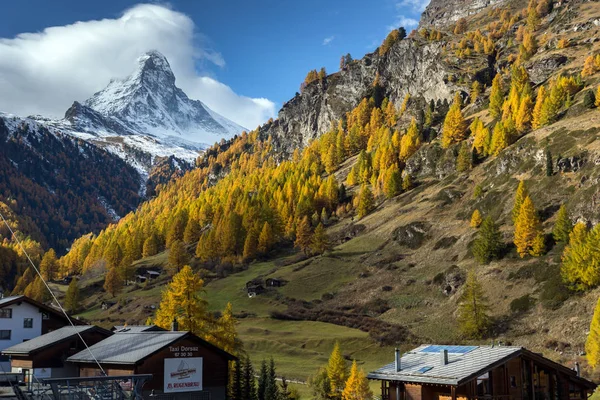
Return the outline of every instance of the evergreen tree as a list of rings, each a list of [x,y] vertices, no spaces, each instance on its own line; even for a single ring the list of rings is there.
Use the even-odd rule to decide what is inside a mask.
[[[281,395],[279,389],[277,382],[275,364],[273,358],[271,357],[268,368],[267,374],[267,378],[265,390],[265,399],[272,399],[279,400]]]
[[[258,377],[257,396],[258,400],[271,400],[266,397],[266,391],[268,383],[268,369],[267,365],[266,360],[263,359],[261,365],[260,371]]]
[[[301,221],[297,229],[296,233],[296,237],[295,246],[299,248],[306,255],[308,255],[310,248],[312,244],[312,230],[310,222],[306,215]]]
[[[488,314],[489,310],[489,306],[482,287],[478,281],[474,271],[470,270],[468,274],[463,293],[460,300],[458,311],[458,320],[461,333],[467,338],[480,339],[486,334],[491,324],[490,318]]]
[[[197,274],[194,274],[190,266],[186,265],[178,273],[174,275],[171,281],[163,292],[160,304],[156,314],[155,324],[160,327],[169,330],[174,319],[178,322],[179,329],[189,331],[211,342],[215,341],[211,335],[207,336],[206,327],[209,320],[207,310],[207,302],[198,295],[203,290],[204,282]]]
[[[70,313],[74,313],[78,311],[80,306],[80,298],[79,289],[77,283],[77,279],[73,278],[70,283],[66,292],[64,301],[66,310]]]
[[[55,279],[58,271],[58,262],[55,251],[53,249],[49,249],[44,255],[41,261],[40,266],[40,271],[43,277],[47,282]]]
[[[329,379],[330,389],[331,390],[330,395],[332,399],[340,399],[342,394],[347,378],[348,380],[348,371],[346,363],[341,353],[340,347],[338,342],[336,342],[333,350],[329,358],[327,369],[327,375]]]
[[[318,254],[322,254],[331,249],[331,245],[327,234],[322,224],[319,223],[313,234],[312,241],[311,249],[313,253]]]
[[[487,264],[493,259],[499,256],[503,246],[501,234],[498,227],[490,216],[488,216],[483,221],[480,226],[477,236],[473,244],[473,254],[477,261],[483,264]]]
[[[553,161],[551,152],[547,147],[545,152],[546,164],[546,176],[550,177],[554,174]]]
[[[242,367],[242,400],[257,400],[256,381],[252,364],[248,356],[246,356],[243,363]]]
[[[442,135],[442,146],[445,148],[449,147],[451,144],[459,142],[465,139],[466,135],[466,128],[464,118],[461,109],[461,103],[460,93],[457,93],[454,98],[452,105],[446,115],[443,126]]]
[[[569,236],[573,228],[571,221],[568,215],[567,209],[565,205],[561,204],[557,214],[556,220],[553,229],[553,237],[556,242],[562,242],[567,243],[569,239]]]
[[[516,192],[515,197],[512,214],[512,220],[514,224],[519,216],[524,199],[529,196],[526,186],[524,181],[519,181],[519,183]]]
[[[311,390],[313,398],[317,400],[331,400],[331,388],[330,381],[328,375],[327,368],[321,366],[315,375],[311,376],[308,380],[308,385]],[[336,398],[340,400],[340,397]]]
[[[531,198],[528,195],[523,201],[516,221],[515,222],[514,243],[521,258],[522,258],[527,254],[532,252],[535,239],[540,234],[539,221]]]
[[[402,39],[406,38],[406,31],[404,27],[402,26],[398,28],[398,40],[402,40]]]
[[[493,79],[489,101],[489,111],[493,118],[497,118],[501,116],[504,99],[502,80],[502,76],[499,72]]]
[[[107,292],[113,297],[121,290],[122,286],[122,281],[120,277],[116,267],[110,267],[107,273],[106,272],[105,280],[103,288]]]
[[[472,214],[470,222],[470,226],[473,228],[479,228],[483,221],[480,211],[477,209],[475,209]]]
[[[349,377],[345,385],[342,395],[342,400],[369,400],[373,398],[373,394],[369,386],[369,382],[365,373],[357,367],[356,361],[353,361]]]
[[[368,214],[374,209],[375,205],[375,200],[373,194],[370,189],[368,185],[363,184],[360,191],[358,199],[358,204],[357,208],[358,218],[361,219]]]
[[[189,262],[189,256],[186,248],[184,243],[179,240],[175,240],[171,245],[168,256],[168,268],[172,276],[173,275],[179,272],[183,266]]]
[[[583,104],[585,108],[591,109],[595,107],[596,105],[596,97],[592,89],[585,91],[584,97]]]
[[[458,172],[465,172],[471,169],[472,165],[472,154],[470,149],[467,143],[463,142],[460,147],[456,163],[456,168]]]
[[[406,191],[410,190],[413,186],[413,182],[411,177],[410,174],[406,173],[403,178],[402,184],[402,188],[405,192]]]
[[[596,368],[600,362],[600,298],[595,307],[593,316],[591,321],[588,335],[585,344],[585,348],[586,358],[589,364],[592,368]]]

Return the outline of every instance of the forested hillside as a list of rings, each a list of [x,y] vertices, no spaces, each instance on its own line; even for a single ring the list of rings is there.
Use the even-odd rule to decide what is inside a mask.
[[[188,264],[207,282],[206,295],[213,310],[223,309],[223,301],[231,301],[251,353],[260,356],[267,352],[257,332],[269,325],[269,335],[292,320],[365,331],[376,346],[497,340],[527,346],[568,364],[581,361],[588,376],[598,359],[597,330],[587,335],[600,289],[598,207],[600,116],[600,48],[594,39],[599,32],[600,4],[535,0],[504,2],[446,24],[426,24],[405,38],[401,30],[392,31],[376,52],[341,65],[341,71],[331,75],[311,72],[301,92],[283,107],[279,119],[208,150],[197,162],[197,168],[170,182],[157,196],[97,235],[82,236],[60,260],[61,274],[82,274],[89,295],[84,316],[109,324],[117,321],[113,313],[99,310],[100,301],[118,296],[120,315],[129,322],[141,322],[154,314],[151,307],[161,286],[121,286],[143,269],[161,268],[171,276]],[[266,283],[267,278],[277,279],[282,285],[248,298],[248,282]],[[374,361],[362,347],[355,350],[365,363]],[[280,357],[302,357],[293,350]]]

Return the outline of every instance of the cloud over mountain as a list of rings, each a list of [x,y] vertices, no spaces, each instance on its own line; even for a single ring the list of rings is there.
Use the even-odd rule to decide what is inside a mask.
[[[111,78],[122,78],[131,73],[140,54],[152,49],[158,50],[169,59],[178,84],[191,98],[201,100],[215,111],[244,126],[253,128],[275,115],[275,104],[266,98],[251,98],[236,94],[231,88],[211,77],[208,71],[198,71],[198,66],[222,66],[226,64],[222,56],[211,48],[209,40],[198,32],[194,22],[186,15],[161,5],[141,4],[126,10],[119,18],[77,22],[65,26],[49,27],[38,33],[24,33],[10,39],[0,38],[0,94],[0,110],[21,115],[38,114],[60,117],[74,100],[83,100],[102,89]]]

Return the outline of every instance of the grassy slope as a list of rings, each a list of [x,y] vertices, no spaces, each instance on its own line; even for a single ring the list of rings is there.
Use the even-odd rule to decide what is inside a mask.
[[[271,319],[271,311],[284,311],[290,298],[324,305],[332,309],[387,302],[391,308],[379,318],[408,328],[417,338],[415,343],[398,343],[405,348],[423,342],[463,342],[456,330],[455,313],[460,291],[447,296],[442,293],[443,285],[433,282],[436,276],[456,265],[463,273],[475,267],[492,306],[491,311],[498,323],[493,338],[527,347],[570,365],[580,357],[593,308],[600,290],[570,297],[555,310],[543,307],[541,298],[550,275],[556,275],[562,247],[555,245],[545,257],[520,259],[512,248],[502,259],[485,266],[476,265],[468,249],[476,231],[468,227],[469,214],[476,208],[500,221],[507,244],[512,240],[511,212],[512,200],[518,179],[526,179],[536,206],[542,215],[545,232],[551,232],[554,211],[561,202],[567,202],[572,215],[596,223],[598,219],[594,206],[599,192],[595,183],[600,177],[600,170],[592,160],[600,159],[600,112],[581,110],[582,91],[576,96],[572,109],[556,124],[527,135],[496,159],[488,160],[463,176],[453,174],[442,179],[422,177],[416,189],[380,204],[374,212],[360,221],[345,219],[328,228],[329,235],[335,236],[363,224],[365,230],[355,238],[337,246],[330,254],[286,266],[289,256],[252,264],[247,270],[208,283],[205,294],[212,310],[221,310],[230,301],[236,314],[247,316],[240,319],[239,334],[255,363],[272,355],[277,362],[280,374],[290,378],[303,380],[325,361],[336,339],[341,342],[344,354],[349,358],[355,358],[368,370],[391,361],[392,347],[380,347],[363,331],[320,322],[294,322]],[[104,296],[100,289],[102,277],[87,277],[83,280],[87,311],[82,316],[108,326],[118,323],[143,323],[160,300],[160,290],[165,278],[145,288],[129,287],[114,300],[121,304],[105,313],[99,309]],[[542,153],[547,146],[554,155],[585,157],[589,161],[581,170],[545,177]],[[393,239],[396,230],[414,222],[424,222],[430,225],[421,244],[412,248]],[[288,284],[251,299],[246,296],[245,282],[257,277],[275,277],[287,280]],[[559,51],[570,58],[565,71],[580,71],[584,56],[595,50],[586,44],[557,51],[552,49],[537,55],[534,60]],[[581,12],[573,22],[583,22],[600,16],[600,3],[581,4]],[[522,313],[511,312],[511,302],[529,294],[533,300],[532,308]],[[164,253],[138,262],[139,266],[162,266],[167,258]],[[589,36],[590,32],[569,32],[568,37],[575,43]],[[336,174],[341,181],[356,158],[345,162]],[[484,195],[474,200],[472,194],[477,184],[484,188]],[[597,79],[588,79],[588,88],[597,86]],[[549,32],[549,41],[556,34]]]

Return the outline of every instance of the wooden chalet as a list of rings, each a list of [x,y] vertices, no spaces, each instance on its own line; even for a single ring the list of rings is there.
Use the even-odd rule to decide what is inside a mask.
[[[369,379],[381,381],[381,400],[473,400],[477,399],[502,400],[532,400],[587,399],[596,388],[596,384],[579,376],[579,372],[552,361],[540,355],[519,347],[497,346],[455,346],[423,345],[402,355],[397,350],[394,362],[368,374]]]
[[[10,357],[11,372],[22,373],[26,382],[30,383],[33,377],[38,380],[45,378],[53,378],[73,376],[77,376],[77,368],[73,365],[65,362],[68,357],[86,348],[82,338],[90,346],[112,335],[110,331],[94,326],[84,326],[67,326],[15,345],[3,350],[1,354]]]
[[[145,393],[152,392],[156,398],[166,398],[173,399],[182,398],[189,399],[189,395],[193,394],[199,398],[209,398],[213,400],[225,400],[227,396],[227,385],[229,378],[229,362],[237,360],[234,356],[188,332],[179,331],[145,330],[138,327],[119,329],[111,336],[83,351],[69,357],[67,361],[78,366],[78,377],[95,377],[103,374],[96,362],[100,364],[108,376],[153,375],[143,387]]]

